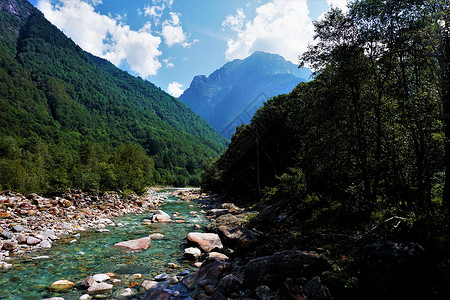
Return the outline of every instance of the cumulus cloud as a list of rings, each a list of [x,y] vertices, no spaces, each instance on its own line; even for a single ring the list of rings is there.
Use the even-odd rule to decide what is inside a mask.
[[[327,4],[331,7],[338,8],[344,11],[348,10],[347,9],[347,0],[326,0]]]
[[[313,40],[314,30],[306,0],[293,1],[277,0],[272,0],[269,2],[259,6],[255,9],[256,15],[252,20],[248,20],[242,9],[238,9],[235,15],[227,16],[222,25],[224,29],[229,29],[234,33],[234,37],[228,40],[226,54],[227,59],[232,60],[238,58],[242,59],[248,56],[255,51],[259,50],[278,54],[295,63],[298,63],[298,55],[305,51],[309,42]]]
[[[183,94],[184,90],[182,89],[183,85],[183,84],[173,81],[175,82],[169,83],[167,90],[168,93],[173,96],[177,98]]]
[[[152,35],[150,23],[147,23],[138,31],[131,30],[129,26],[121,23],[110,16],[102,15],[94,11],[94,6],[102,2],[99,0],[61,0],[57,1],[51,0],[38,0],[37,6],[44,14],[47,19],[55,25],[85,50],[93,54],[107,59],[117,66],[123,63],[127,63],[131,70],[145,78],[151,75],[155,75],[161,66],[158,57],[163,53],[158,49],[162,38]]]
[[[162,31],[161,33],[164,38],[166,44],[170,47],[176,44],[179,44],[184,47],[189,47],[191,44],[187,40],[187,36],[183,30],[181,26],[180,18],[181,14],[180,13],[170,12],[170,19],[164,21],[162,25]]]

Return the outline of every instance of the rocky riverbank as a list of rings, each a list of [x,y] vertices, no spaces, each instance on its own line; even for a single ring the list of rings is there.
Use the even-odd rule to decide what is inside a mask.
[[[321,280],[321,276],[333,270],[333,265],[327,258],[314,252],[282,249],[273,238],[262,232],[244,227],[258,213],[249,208],[241,208],[232,203],[227,203],[217,195],[201,194],[199,190],[186,189],[160,193],[158,189],[149,189],[148,193],[140,197],[134,196],[124,197],[116,193],[107,193],[102,196],[90,196],[75,190],[58,197],[46,198],[36,195],[22,195],[5,192],[0,195],[2,218],[0,222],[1,231],[2,265],[6,269],[10,267],[11,256],[41,248],[50,248],[54,241],[64,237],[66,243],[76,243],[77,231],[86,230],[107,231],[110,226],[122,226],[121,222],[115,224],[111,219],[120,215],[152,212],[148,219],[143,219],[143,224],[168,223],[180,223],[185,222],[180,214],[174,212],[170,215],[157,208],[171,196],[175,196],[194,206],[200,205],[201,211],[192,210],[189,214],[192,218],[202,213],[211,221],[203,227],[197,224],[186,224],[191,232],[186,235],[184,250],[179,251],[179,258],[164,266],[166,272],[149,274],[145,273],[115,274],[106,265],[103,273],[93,273],[81,281],[65,278],[48,283],[47,290],[64,300],[64,294],[71,295],[71,291],[78,290],[79,299],[104,298],[117,299],[253,299],[331,299],[330,293]],[[151,246],[151,240],[163,238],[159,233],[150,236],[121,242],[113,245],[127,251],[144,251]],[[182,269],[181,260],[192,265],[191,270]],[[38,260],[46,257],[31,257]]]
[[[105,226],[122,226],[122,224],[114,224],[110,219],[127,214],[143,213],[151,209],[156,209],[167,197],[172,196],[172,192],[161,192],[162,188],[149,188],[145,195],[139,196],[134,194],[126,195],[114,192],[108,192],[101,195],[89,195],[77,190],[73,190],[62,195],[49,198],[33,194],[23,195],[7,191],[0,193],[0,268],[7,269],[13,266],[9,262],[13,255],[38,249],[46,249],[51,248],[54,241],[73,233],[86,230],[107,230]],[[68,242],[76,242],[76,236]]]

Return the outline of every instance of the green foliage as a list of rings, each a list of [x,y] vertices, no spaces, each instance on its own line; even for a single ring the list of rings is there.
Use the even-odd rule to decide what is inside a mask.
[[[20,13],[15,15],[6,10],[0,12],[0,133],[0,183],[2,187],[24,192],[41,192],[59,190],[75,187],[85,190],[98,191],[117,189],[130,189],[141,191],[144,186],[152,183],[181,185],[190,183],[197,184],[202,162],[215,157],[224,150],[225,140],[203,120],[182,103],[147,81],[131,76],[104,60],[86,53],[46,20],[43,15],[26,1],[18,0],[16,10]]]

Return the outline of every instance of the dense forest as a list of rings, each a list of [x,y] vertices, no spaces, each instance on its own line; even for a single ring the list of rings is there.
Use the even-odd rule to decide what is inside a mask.
[[[147,81],[132,76],[118,69],[110,63],[85,52],[45,19],[43,15],[25,0],[0,0],[0,189],[11,189],[21,192],[55,192],[75,187],[86,191],[129,190],[140,191],[149,184],[198,185],[200,171],[204,161],[218,156],[224,149],[226,142],[214,129],[182,103]]]
[[[448,1],[358,1],[350,1],[348,13],[333,8],[322,20],[315,22],[315,42],[299,57],[300,65],[310,66],[315,72],[311,81],[299,84],[291,93],[274,97],[256,112],[249,125],[243,125],[237,129],[226,152],[206,169],[202,175],[203,189],[227,194],[244,203],[268,208],[253,219],[252,227],[281,230],[288,230],[286,240],[290,239],[290,247],[305,249],[318,247],[340,262],[344,275],[340,286],[343,300],[354,295],[359,288],[366,291],[381,278],[366,280],[361,276],[361,254],[365,251],[363,246],[375,241],[418,242],[426,249],[430,260],[426,263],[434,271],[422,274],[416,265],[402,271],[404,282],[398,282],[396,277],[377,290],[373,288],[373,298],[397,283],[397,293],[388,296],[398,298],[423,296],[427,299],[448,294],[450,253],[447,246],[450,242],[448,211],[450,207],[450,80],[450,5]],[[383,276],[389,276],[390,271],[387,267]]]

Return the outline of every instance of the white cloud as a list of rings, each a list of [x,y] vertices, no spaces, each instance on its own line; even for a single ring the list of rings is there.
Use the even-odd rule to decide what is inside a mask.
[[[172,57],[171,57],[167,59],[163,59],[164,65],[165,63],[166,68],[171,68],[175,66],[173,62],[171,61],[172,59]]]
[[[129,26],[120,23],[114,18],[100,14],[94,11],[93,5],[101,3],[99,0],[90,0],[89,3],[81,0],[62,0],[58,1],[46,0],[38,0],[37,8],[44,13],[46,18],[70,37],[85,50],[93,54],[107,59],[117,66],[123,62],[127,63],[131,70],[145,78],[151,75],[155,75],[161,66],[158,57],[163,53],[158,49],[162,38],[152,35],[150,23],[145,24],[141,29],[137,31],[131,30]]]
[[[348,11],[347,2],[348,4],[347,0],[326,0],[327,3],[330,7],[325,11],[317,18],[319,21],[324,19],[326,14],[330,11],[331,8],[338,8],[342,10],[343,12],[347,12]]]
[[[161,33],[164,38],[166,44],[170,47],[176,44],[179,44],[184,47],[188,47],[192,44],[187,41],[187,36],[183,30],[181,26],[180,18],[181,14],[180,13],[170,12],[171,19],[165,20],[162,25],[162,31]]]
[[[306,0],[291,1],[279,0],[271,0],[271,1],[256,8],[256,15],[251,21],[247,19],[241,8],[237,10],[236,15],[227,16],[223,24],[223,28],[232,30],[235,34],[234,38],[228,40],[226,54],[227,59],[245,58],[255,51],[259,50],[278,54],[295,63],[298,63],[298,55],[306,51],[308,43],[313,40],[314,30],[307,5]]]
[[[327,3],[330,7],[339,8],[343,11],[346,11],[347,9],[347,0],[326,0]]]
[[[177,98],[183,94],[184,90],[182,89],[183,85],[183,84],[173,81],[175,82],[169,83],[167,90],[168,93],[173,96]]]

